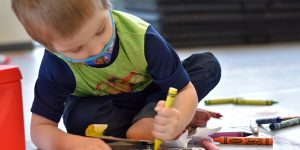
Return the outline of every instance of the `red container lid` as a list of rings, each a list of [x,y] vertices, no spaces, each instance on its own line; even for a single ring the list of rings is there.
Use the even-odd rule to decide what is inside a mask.
[[[0,65],[0,84],[5,83],[7,83],[17,81],[21,79],[22,77],[21,73],[18,67],[14,65]]]

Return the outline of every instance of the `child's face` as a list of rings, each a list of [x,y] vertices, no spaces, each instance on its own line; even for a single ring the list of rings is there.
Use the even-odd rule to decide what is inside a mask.
[[[64,38],[60,36],[53,36],[55,37],[52,43],[54,50],[59,53],[65,56],[75,60],[80,60],[88,58],[92,56],[94,56],[100,53],[104,47],[110,40],[112,36],[113,31],[112,22],[109,10],[97,10],[92,17],[88,18],[87,20],[74,36],[69,38]]]

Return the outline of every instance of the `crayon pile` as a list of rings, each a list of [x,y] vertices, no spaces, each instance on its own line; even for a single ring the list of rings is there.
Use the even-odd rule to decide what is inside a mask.
[[[277,101],[269,100],[262,100],[250,99],[246,99],[238,97],[234,98],[229,98],[219,99],[205,100],[205,105],[210,105],[223,104],[227,104],[244,105],[271,105],[279,103]]]
[[[298,116],[296,117],[288,117],[282,118],[282,117],[266,118],[258,119],[257,118],[256,123],[260,125],[261,124],[270,124],[269,126],[270,130],[277,130],[279,129],[288,127],[296,125],[300,125],[300,117]]]
[[[255,122],[251,121],[250,122],[250,126],[253,133],[243,132],[218,132],[208,136],[212,137],[214,142],[217,142],[221,144],[231,144],[248,145],[273,145],[273,138],[271,137],[261,137],[251,136],[254,135],[258,135],[258,126]]]

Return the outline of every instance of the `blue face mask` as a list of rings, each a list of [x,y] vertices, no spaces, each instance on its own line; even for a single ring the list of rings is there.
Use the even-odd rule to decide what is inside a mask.
[[[112,35],[109,41],[104,47],[99,54],[83,59],[73,59],[69,57],[62,55],[64,54],[59,53],[60,57],[61,56],[68,61],[74,63],[83,63],[89,65],[97,65],[97,63],[96,63],[99,58],[103,57],[106,52],[113,46],[115,37],[115,24],[112,17],[112,13],[110,11],[110,15],[112,23],[112,28],[113,30]]]

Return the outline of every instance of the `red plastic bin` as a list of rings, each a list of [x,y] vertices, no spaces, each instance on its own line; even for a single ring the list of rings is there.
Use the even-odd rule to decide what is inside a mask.
[[[22,100],[21,81],[20,81],[22,77],[20,71],[17,66],[9,65],[0,65],[0,149],[7,150],[25,150],[25,145],[24,124],[23,113]]]

